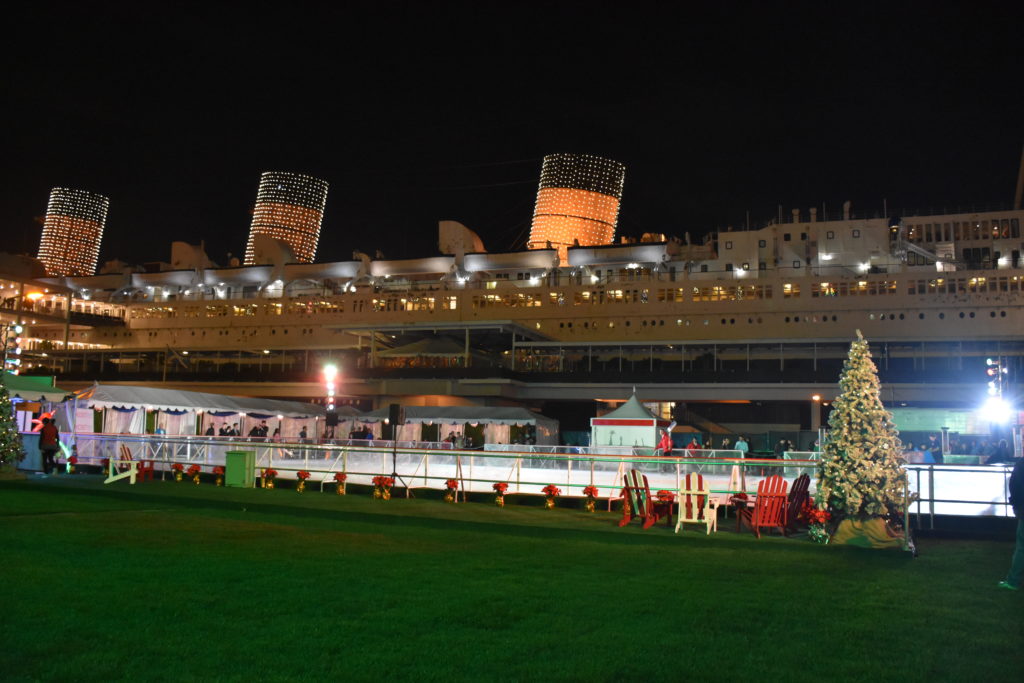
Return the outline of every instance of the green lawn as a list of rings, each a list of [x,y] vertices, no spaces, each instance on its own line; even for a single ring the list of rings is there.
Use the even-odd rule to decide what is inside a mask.
[[[919,541],[920,555],[815,545],[804,539],[764,538],[734,534],[731,519],[711,538],[693,527],[678,537],[663,527],[618,529],[615,514],[526,506],[448,505],[433,499],[374,501],[369,496],[228,489],[162,482],[101,486],[97,477],[79,476],[0,483],[0,534],[4,595],[0,611],[0,676],[5,680],[250,680],[348,678],[364,680],[815,680],[1021,681],[1024,677],[1024,595],[996,590],[1012,552],[1012,542]]]

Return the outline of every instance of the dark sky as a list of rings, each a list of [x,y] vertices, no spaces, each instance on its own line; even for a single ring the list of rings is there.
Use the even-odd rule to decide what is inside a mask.
[[[542,155],[555,152],[591,153],[617,159],[628,168],[618,233],[637,236],[646,231],[697,235],[712,227],[743,224],[746,210],[757,224],[793,207],[827,206],[832,213],[848,198],[856,210],[879,214],[885,198],[891,211],[1007,203],[1012,199],[1024,135],[1024,67],[1017,3],[826,3],[828,8],[787,3],[417,3],[239,4],[231,9],[151,1],[129,5],[78,3],[8,14],[3,42],[5,103],[1,112],[4,180],[0,189],[0,216],[9,251],[34,253],[50,187],[69,186],[107,194],[112,201],[100,259],[168,260],[171,240],[205,241],[214,261],[243,251],[259,175],[264,170],[298,171],[325,178],[331,184],[318,257],[321,261],[349,259],[354,248],[395,258],[436,254],[436,220],[458,219],[478,232],[491,252],[523,245],[527,233]]]

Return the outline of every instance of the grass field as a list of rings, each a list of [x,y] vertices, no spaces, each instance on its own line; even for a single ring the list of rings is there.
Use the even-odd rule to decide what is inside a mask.
[[[230,489],[166,482],[102,485],[96,477],[76,476],[0,483],[0,543],[4,592],[0,612],[0,676],[5,680],[259,680],[343,678],[366,680],[576,680],[583,681],[894,680],[1019,681],[1024,679],[1024,595],[996,590],[1013,550],[1011,542],[919,540],[920,555],[815,545],[804,539],[762,538],[726,531],[706,537],[694,527],[678,536],[664,529],[616,528],[617,515],[522,506],[448,505],[433,499],[374,501],[369,496]]]

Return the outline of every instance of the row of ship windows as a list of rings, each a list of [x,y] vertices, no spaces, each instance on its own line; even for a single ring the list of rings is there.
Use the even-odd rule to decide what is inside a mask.
[[[815,323],[838,322],[838,315],[784,316],[784,323],[810,322]],[[884,313],[878,314],[872,313],[867,315],[869,320],[906,320],[906,313]],[[640,320],[639,327],[665,327],[666,320],[645,320]],[[597,321],[585,321],[575,325],[584,329],[597,329],[603,325]],[[958,319],[975,318],[977,314],[973,311],[967,312],[958,312]],[[747,317],[747,324],[763,324],[763,317]],[[733,325],[737,322],[736,318],[720,318],[720,325]],[[1006,311],[989,311],[989,318],[1006,317]],[[674,321],[676,326],[690,326],[695,321],[678,319]],[[559,329],[574,329],[574,322],[559,322]],[[604,325],[608,328],[613,329],[617,326],[615,321],[607,321]],[[634,321],[626,320],[621,324],[627,328],[632,327]],[[918,313],[918,319],[924,321],[927,317],[927,313]],[[945,313],[941,312],[936,315],[941,320],[946,318]],[[702,324],[706,326],[710,324],[710,319],[703,319]],[[537,322],[535,326],[539,330],[542,324]]]
[[[567,293],[563,292],[490,294],[473,296],[471,305],[473,309],[542,307],[546,302],[552,306],[616,304],[645,304],[651,301],[651,289],[600,289]],[[654,301],[668,303],[765,300],[774,298],[772,285],[717,285],[705,287],[654,289]],[[1024,291],[1024,277],[940,278],[907,281],[907,294],[956,294],[1012,292]],[[234,306],[206,306],[205,317],[298,314],[321,314],[344,313],[344,303],[320,301],[288,304],[287,308],[281,304]],[[813,283],[810,287],[810,297],[893,295],[898,291],[898,281],[858,281],[860,282]],[[402,312],[435,311],[436,297],[406,297],[370,300],[368,308],[376,312]],[[175,318],[179,312],[173,307],[151,307],[132,311],[132,318]],[[799,298],[801,291],[800,284],[788,283],[782,286],[782,299]],[[457,296],[442,298],[443,310],[457,310]],[[201,317],[196,306],[179,310],[183,318]],[[365,301],[353,302],[352,312],[362,312]]]
[[[810,322],[815,323],[838,322],[838,315],[823,315],[801,316],[784,316],[784,323]],[[597,329],[603,325],[610,329],[615,329],[616,321],[609,321],[605,323],[586,321],[578,323],[564,321],[559,323],[559,328],[566,329],[580,328],[587,329]],[[906,313],[869,313],[868,320],[906,320]],[[644,319],[639,322],[638,327],[664,327],[666,323],[665,319],[655,320]],[[973,319],[977,316],[975,311],[959,311],[955,319]],[[101,337],[131,336],[131,332],[113,332],[103,331]],[[675,326],[690,326],[696,322],[689,319],[675,319]],[[989,318],[1003,318],[1007,316],[1006,311],[994,311],[989,311]],[[748,317],[745,321],[749,324],[763,324],[763,317]],[[737,322],[736,318],[720,318],[720,325],[733,325]],[[314,328],[303,328],[297,331],[302,335],[313,334]],[[259,330],[233,330],[242,334],[256,335]],[[87,332],[72,332],[71,337],[87,337]],[[628,328],[633,326],[634,320],[622,321],[622,326]],[[149,331],[147,336],[151,338],[164,333],[159,331]],[[218,335],[229,335],[232,330],[216,330]],[[928,314],[922,312],[917,315],[918,320],[925,320]],[[943,321],[947,315],[940,311],[935,317]],[[703,319],[702,324],[706,326],[710,324],[710,319]],[[543,324],[536,321],[535,326],[539,330]],[[282,334],[289,334],[289,329],[283,329]],[[272,329],[270,334],[277,334],[277,329]],[[196,337],[196,331],[192,330],[191,335]],[[206,336],[206,331],[201,331],[201,336]]]
[[[908,224],[907,237],[909,241],[917,243],[928,242],[947,242],[955,240],[967,240],[1011,238],[1020,238],[1020,228],[1018,219],[1001,218],[989,220],[956,222]]]

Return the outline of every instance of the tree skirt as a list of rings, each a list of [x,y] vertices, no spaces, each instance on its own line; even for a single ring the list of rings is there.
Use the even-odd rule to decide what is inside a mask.
[[[880,549],[904,549],[904,538],[889,528],[885,521],[881,517],[877,517],[862,521],[849,519],[842,520],[831,539],[831,544],[841,544]]]

